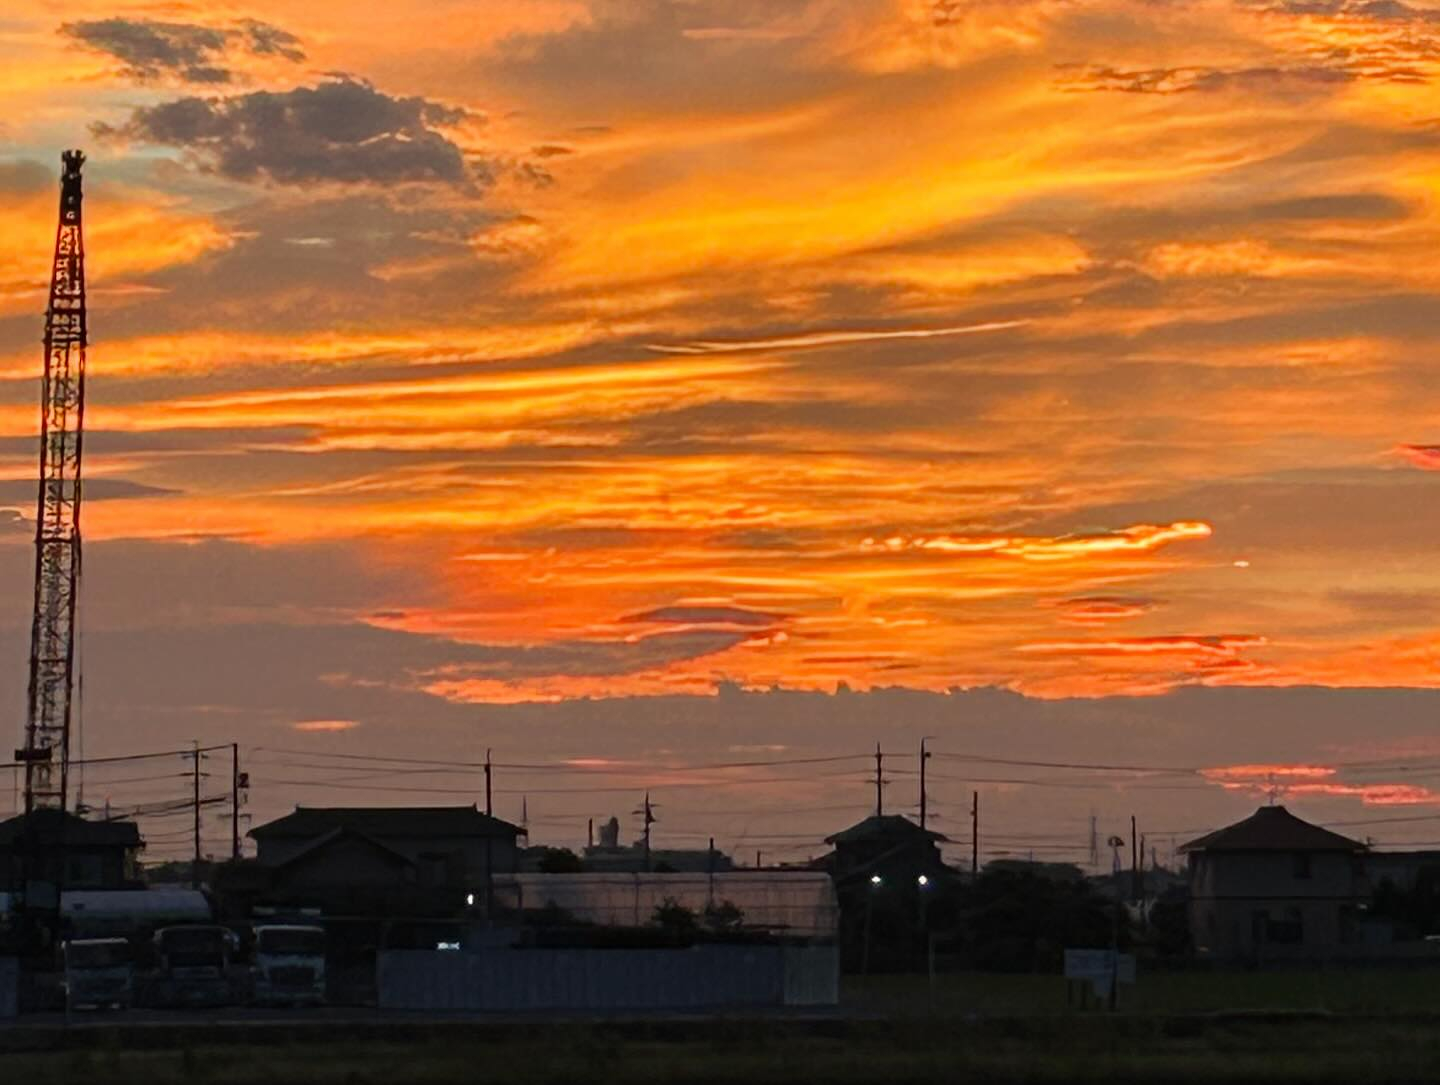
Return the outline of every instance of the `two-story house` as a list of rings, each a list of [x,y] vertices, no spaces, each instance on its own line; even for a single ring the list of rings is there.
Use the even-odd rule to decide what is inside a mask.
[[[1188,855],[1190,883],[1190,927],[1197,953],[1211,960],[1234,962],[1297,959],[1323,959],[1359,939],[1359,910],[1366,891],[1364,862],[1365,845],[1298,818],[1282,806],[1266,806],[1241,821],[1185,844],[1180,851]]]
[[[511,875],[517,870],[517,827],[471,807],[383,808],[297,808],[293,813],[253,829],[249,835],[257,841],[257,860],[245,877],[257,902],[318,905],[328,914],[448,914],[485,896],[497,875]]]
[[[42,809],[0,821],[0,891],[20,893],[28,882],[32,898],[52,900],[61,889],[102,890],[137,888],[143,884],[137,857],[144,843],[134,821],[91,821],[61,810]]]

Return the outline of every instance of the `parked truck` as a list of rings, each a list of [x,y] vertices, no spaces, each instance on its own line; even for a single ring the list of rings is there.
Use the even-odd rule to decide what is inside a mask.
[[[66,1007],[71,1010],[85,1009],[128,1008],[133,1002],[135,986],[134,954],[129,942],[122,938],[97,938],[93,939],[71,939],[62,945]]]
[[[153,936],[154,968],[150,984],[150,1002],[160,1006],[222,1005],[235,1001],[233,964],[238,946],[237,936],[228,928],[211,925],[184,925],[159,928]]]
[[[251,982],[251,997],[255,1003],[278,1005],[323,1005],[326,994],[326,938],[324,929],[317,926],[289,924],[267,924],[254,927],[255,940]]]

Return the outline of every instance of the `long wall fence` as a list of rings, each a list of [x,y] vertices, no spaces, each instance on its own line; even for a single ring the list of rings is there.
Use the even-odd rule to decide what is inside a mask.
[[[387,1009],[498,1011],[581,1010],[695,1010],[748,1007],[825,1006],[838,1003],[839,960],[836,946],[701,945],[683,949],[485,949],[472,951],[391,950],[380,953],[378,963],[378,1001]]]

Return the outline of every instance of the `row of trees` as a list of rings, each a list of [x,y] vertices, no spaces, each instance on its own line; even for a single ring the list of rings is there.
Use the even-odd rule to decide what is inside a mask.
[[[1084,877],[1060,878],[1023,870],[986,870],[973,880],[946,879],[893,887],[882,884],[855,884],[841,891],[843,961],[847,969],[883,971],[923,967],[931,948],[942,966],[1002,971],[1053,972],[1061,967],[1065,948],[1101,948],[1113,945],[1151,957],[1180,958],[1190,952],[1184,895],[1168,895],[1152,903],[1141,923],[1122,903],[1101,893]]]

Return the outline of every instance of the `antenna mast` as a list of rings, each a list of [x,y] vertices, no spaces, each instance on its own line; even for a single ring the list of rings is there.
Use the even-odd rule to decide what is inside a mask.
[[[87,327],[81,205],[83,152],[72,150],[63,152],[59,218],[45,328],[33,616],[25,748],[16,755],[26,766],[25,810],[66,809],[77,592],[81,566],[80,510],[85,358]]]

